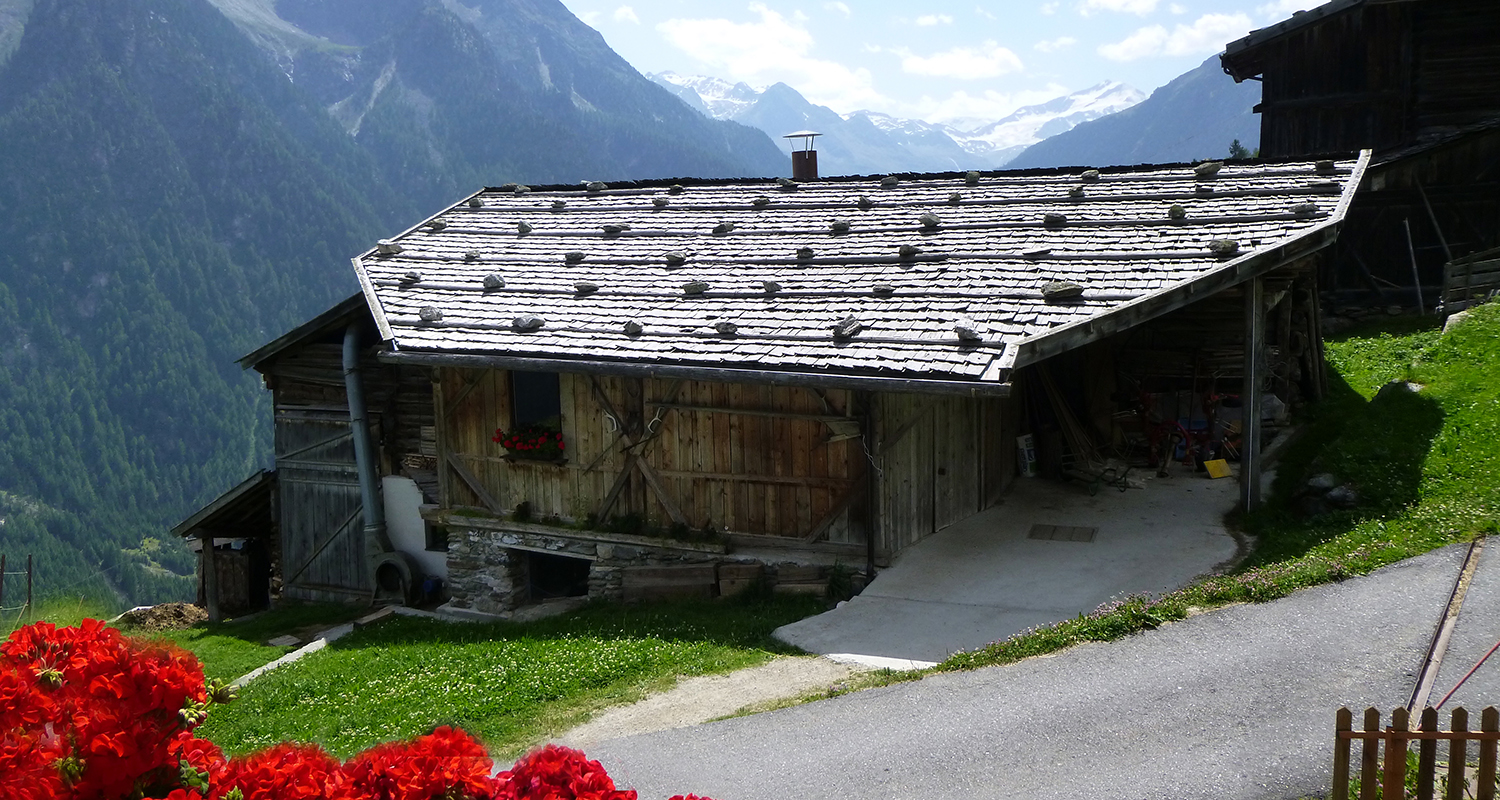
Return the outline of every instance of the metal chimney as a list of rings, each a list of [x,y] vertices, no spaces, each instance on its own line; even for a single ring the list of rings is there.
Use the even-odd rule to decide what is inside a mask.
[[[818,181],[817,151],[813,149],[813,140],[822,133],[806,130],[786,134],[783,138],[793,140],[792,163],[792,179],[799,182]],[[799,139],[801,148],[797,149],[799,145]]]

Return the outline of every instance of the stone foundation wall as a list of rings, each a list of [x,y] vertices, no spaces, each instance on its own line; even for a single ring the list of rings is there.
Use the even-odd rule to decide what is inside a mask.
[[[527,602],[526,551],[537,551],[591,560],[588,595],[590,599],[620,600],[623,596],[622,572],[626,567],[695,564],[713,564],[727,560],[724,554],[664,546],[612,543],[530,531],[450,527],[448,561],[448,586],[454,606],[494,614],[508,613]]]

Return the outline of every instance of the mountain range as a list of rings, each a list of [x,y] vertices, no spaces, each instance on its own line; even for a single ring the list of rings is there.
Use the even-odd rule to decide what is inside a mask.
[[[1124,117],[1135,109],[1100,117],[1137,99],[1128,88],[1109,83],[990,123],[941,126],[866,112],[838,115],[781,84],[761,90],[721,83],[697,88],[639,74],[557,0],[0,0],[0,291],[0,554],[35,557],[38,596],[84,595],[119,605],[191,595],[193,564],[185,548],[164,538],[163,530],[271,460],[269,406],[264,388],[233,361],[357,290],[347,259],[367,245],[484,185],[671,177],[776,176],[790,171],[781,133],[820,128],[824,174],[993,167],[1015,147],[1067,127],[1031,150]],[[1214,107],[1173,82],[1136,108],[1168,101],[1208,114]],[[1229,140],[1215,128],[1201,144],[1221,152]],[[1168,139],[1167,132],[1117,138]]]
[[[717,120],[731,120],[755,127],[776,138],[798,130],[816,130],[823,135],[817,142],[820,166],[825,175],[1000,168],[1029,146],[1079,124],[1127,109],[1145,98],[1143,93],[1122,83],[1110,81],[1036,105],[1024,107],[999,120],[964,120],[946,124],[901,118],[864,109],[843,115],[811,102],[793,88],[781,82],[761,89],[708,76],[685,76],[670,71],[647,75],[700,113]]]
[[[755,129],[703,117],[636,72],[557,0],[0,0],[0,290],[0,554],[36,557],[38,595],[82,594],[119,605],[191,593],[193,565],[184,547],[163,540],[163,530],[270,460],[269,409],[263,388],[233,360],[357,290],[347,259],[371,242],[484,185],[657,177],[775,175],[789,171],[783,148]]]
[[[1123,165],[1182,162],[1225,157],[1234,141],[1253,153],[1260,145],[1260,120],[1252,109],[1261,99],[1259,83],[1249,81],[1237,84],[1224,73],[1217,55],[1159,88],[1139,104],[1110,115],[1083,122],[1027,148],[1007,165],[1014,168]]]

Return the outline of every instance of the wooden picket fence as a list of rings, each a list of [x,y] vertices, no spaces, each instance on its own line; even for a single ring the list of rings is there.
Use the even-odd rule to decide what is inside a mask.
[[[1380,711],[1369,707],[1364,711],[1363,730],[1353,730],[1353,713],[1346,707],[1337,712],[1332,795],[1333,800],[1349,800],[1353,740],[1362,740],[1359,758],[1359,800],[1375,800],[1378,792],[1382,800],[1401,800],[1408,797],[1406,783],[1410,745],[1416,742],[1417,764],[1414,798],[1421,800],[1437,800],[1439,765],[1438,758],[1439,740],[1449,741],[1445,767],[1447,781],[1442,800],[1465,800],[1467,795],[1479,800],[1496,800],[1497,745],[1500,741],[1500,712],[1493,705],[1482,710],[1480,728],[1476,731],[1469,730],[1469,714],[1463,707],[1452,710],[1449,730],[1439,730],[1437,710],[1429,707],[1422,711],[1417,729],[1411,729],[1408,710],[1399,707],[1392,712],[1390,725],[1382,729]],[[1470,780],[1469,767],[1469,742],[1477,742],[1477,768]]]

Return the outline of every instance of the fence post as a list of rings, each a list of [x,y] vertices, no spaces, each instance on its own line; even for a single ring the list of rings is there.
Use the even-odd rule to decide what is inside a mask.
[[[1379,770],[1378,751],[1380,740],[1374,736],[1362,739],[1362,746],[1360,776],[1360,793],[1359,800],[1375,800],[1379,789]],[[1365,732],[1375,732],[1380,730],[1380,713],[1375,707],[1368,707],[1364,713],[1363,728]]]
[[[1494,800],[1495,795],[1496,775],[1497,747],[1500,743],[1491,737],[1480,741],[1479,767],[1476,779],[1476,800]],[[1500,732],[1500,712],[1493,706],[1488,706],[1481,713],[1481,730],[1488,733]]]
[[[1467,740],[1457,736],[1450,741],[1449,755],[1447,800],[1464,800],[1467,747]],[[1468,732],[1468,714],[1466,709],[1460,707],[1453,709],[1450,728],[1454,733]]]
[[[1346,707],[1341,707],[1336,713],[1336,723],[1335,746],[1331,800],[1348,800],[1348,793],[1351,739],[1340,736],[1340,733],[1352,730],[1352,712]]]
[[[27,593],[24,613],[28,622],[31,618],[32,612],[33,560],[33,556],[28,553],[27,560]]]
[[[1384,767],[1382,786],[1383,798],[1401,798],[1405,796],[1404,783],[1407,752],[1407,739],[1401,735],[1409,731],[1409,717],[1407,709],[1399,707],[1392,711],[1391,725],[1385,738]]]
[[[0,608],[4,608],[4,582],[6,562],[6,557],[4,554],[0,554]]]
[[[1423,800],[1430,800],[1433,796],[1435,784],[1437,739],[1422,739],[1419,745],[1419,765],[1417,781],[1417,797]],[[1438,730],[1438,715],[1436,710],[1429,705],[1421,713],[1419,730],[1429,732]]]

